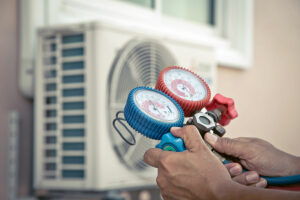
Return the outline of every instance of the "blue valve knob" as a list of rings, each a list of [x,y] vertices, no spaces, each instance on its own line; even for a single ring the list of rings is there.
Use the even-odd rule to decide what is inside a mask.
[[[161,139],[160,143],[156,145],[156,148],[159,148],[165,151],[168,151],[181,152],[185,150],[186,150],[183,140],[181,138],[173,136],[169,131],[168,133],[164,134]]]

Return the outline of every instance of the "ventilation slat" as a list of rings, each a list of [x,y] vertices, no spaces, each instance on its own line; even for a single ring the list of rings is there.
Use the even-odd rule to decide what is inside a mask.
[[[46,144],[56,144],[57,141],[56,136],[46,136],[45,139]]]
[[[65,44],[76,43],[83,42],[84,40],[84,35],[82,34],[76,34],[72,35],[64,35],[62,38],[62,43]]]
[[[47,91],[56,91],[57,85],[56,87],[56,83],[49,83],[45,85],[46,92]]]
[[[45,70],[45,72],[44,77],[48,79],[51,78],[55,78],[57,74],[55,69],[50,69],[52,70]]]
[[[84,170],[62,170],[62,177],[65,178],[84,178]]]
[[[55,123],[46,123],[45,126],[45,130],[56,130],[57,128],[57,124]]]
[[[62,56],[64,57],[79,56],[83,56],[84,54],[84,48],[73,48],[71,49],[63,49],[62,52]]]
[[[63,129],[63,136],[66,137],[83,137],[85,134],[85,129]]]
[[[47,110],[45,111],[45,115],[47,118],[50,117],[56,117],[57,115],[57,111],[53,109],[51,110]]]
[[[53,43],[50,45],[51,51],[56,51],[56,45],[57,44]]]
[[[63,164],[84,164],[84,162],[85,158],[82,156],[63,156],[62,161]]]
[[[45,104],[49,105],[50,104],[56,104],[57,103],[57,99],[56,96],[49,96],[51,97],[46,97],[45,100]]]
[[[63,89],[62,92],[63,97],[69,97],[80,96],[84,96],[84,88],[77,88],[73,89]]]
[[[85,105],[84,102],[65,102],[67,103],[63,103],[63,110],[80,110],[84,109]]]
[[[78,151],[84,150],[85,146],[83,142],[73,142],[75,143],[68,142],[64,142],[63,145],[63,150],[67,151],[69,150],[76,151],[80,150]]]
[[[76,61],[74,62],[64,62],[62,65],[62,69],[65,70],[73,70],[84,69],[84,62],[82,61]]]
[[[44,58],[44,65],[55,65],[57,61],[57,60],[55,56],[50,56],[52,57]]]
[[[66,75],[62,77],[62,81],[64,84],[77,83],[83,83],[84,81],[84,75],[80,74],[81,75]]]
[[[63,123],[83,123],[85,122],[85,118],[84,115],[77,115],[75,116],[63,116]]]
[[[56,163],[46,163],[45,166],[45,170],[50,171],[55,171],[56,169]]]
[[[45,150],[45,156],[48,157],[56,157],[57,154],[56,149],[47,149],[49,150]]]

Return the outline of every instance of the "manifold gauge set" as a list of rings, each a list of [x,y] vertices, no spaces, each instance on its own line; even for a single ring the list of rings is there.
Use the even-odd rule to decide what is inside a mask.
[[[200,76],[189,70],[181,67],[173,66],[168,67],[161,71],[156,84],[155,89],[147,87],[137,87],[131,90],[128,96],[124,111],[117,112],[116,117],[113,121],[113,126],[119,134],[128,144],[133,145],[136,143],[134,135],[128,127],[128,125],[137,132],[151,139],[160,140],[156,147],[166,151],[170,151],[181,152],[186,150],[182,139],[174,136],[169,132],[171,127],[182,127],[185,125],[195,125],[203,138],[205,133],[216,134],[221,137],[226,133],[224,126],[228,125],[232,119],[236,118],[238,114],[235,108],[233,99],[225,97],[220,94],[216,94],[210,102],[211,92],[209,87],[206,83]],[[264,177],[267,181],[269,185],[279,185],[283,184],[282,179],[287,177]],[[131,136],[130,140],[124,137],[115,123],[119,122]],[[224,163],[229,162],[217,152],[212,149],[212,147],[207,144],[216,156]]]
[[[172,66],[168,67],[161,71],[156,84],[155,89],[147,87],[139,87],[132,89],[128,96],[124,111],[119,111],[113,123],[115,129],[126,142],[132,145],[136,142],[132,132],[127,127],[126,129],[132,137],[131,140],[126,139],[116,126],[117,121],[125,127],[129,124],[132,128],[141,134],[149,138],[162,141],[156,147],[163,150],[180,152],[185,150],[184,144],[181,138],[174,137],[169,131],[171,127],[183,127],[185,117],[188,118],[186,124],[196,126],[203,137],[206,132],[212,132],[220,136],[225,135],[225,130],[221,125],[226,125],[238,115],[235,109],[233,100],[218,94],[209,102],[211,95],[210,88],[201,77],[189,70],[181,67]],[[202,108],[206,108],[207,112],[202,112]],[[124,118],[119,116],[123,112]]]

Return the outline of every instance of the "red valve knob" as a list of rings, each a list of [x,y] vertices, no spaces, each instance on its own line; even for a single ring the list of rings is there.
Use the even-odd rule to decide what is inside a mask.
[[[223,126],[225,126],[229,124],[231,120],[237,117],[238,115],[238,114],[235,108],[233,99],[225,97],[224,96],[220,94],[216,94],[212,100],[206,107],[207,110],[209,111],[215,109],[217,109],[221,110],[222,114],[221,120],[218,122]]]

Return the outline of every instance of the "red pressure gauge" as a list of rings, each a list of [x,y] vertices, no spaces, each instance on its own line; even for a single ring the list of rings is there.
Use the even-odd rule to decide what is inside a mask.
[[[210,88],[202,78],[196,74],[189,70],[181,67],[173,66],[172,67],[168,67],[163,70],[162,71],[159,76],[155,88],[167,94],[180,104],[184,112],[184,115],[187,117],[191,116],[194,111],[200,110],[208,104],[211,96]]]

